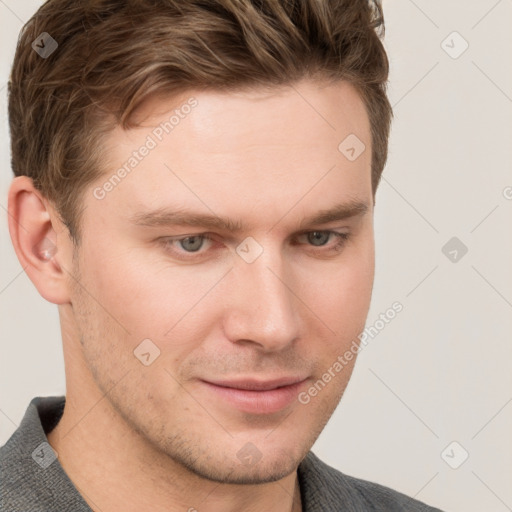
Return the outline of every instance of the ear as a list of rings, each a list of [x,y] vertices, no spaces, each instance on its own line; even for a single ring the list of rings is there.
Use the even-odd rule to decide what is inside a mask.
[[[68,291],[67,265],[72,263],[69,256],[72,243],[67,230],[60,221],[55,211],[50,204],[34,186],[31,177],[21,176],[13,179],[9,189],[8,200],[8,223],[10,236],[17,256],[24,270],[43,298],[52,303],[59,304],[70,303],[70,298]]]

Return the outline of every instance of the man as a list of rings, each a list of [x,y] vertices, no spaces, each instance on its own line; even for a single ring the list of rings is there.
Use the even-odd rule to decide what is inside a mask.
[[[341,359],[363,330],[370,303],[374,273],[373,213],[375,193],[386,159],[391,110],[385,91],[389,65],[377,29],[384,31],[380,4],[360,1],[126,0],[95,1],[49,0],[27,24],[19,40],[9,86],[9,110],[14,178],[9,193],[9,229],[17,256],[42,297],[59,306],[66,371],[66,397],[37,397],[31,402],[22,423],[1,451],[0,510],[197,511],[296,511],[437,510],[389,489],[345,475],[321,462],[310,449],[340,401],[356,358]]]

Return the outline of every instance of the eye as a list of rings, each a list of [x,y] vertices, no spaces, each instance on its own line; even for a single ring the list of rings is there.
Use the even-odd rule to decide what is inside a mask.
[[[212,237],[207,234],[196,234],[178,238],[165,237],[161,240],[166,251],[171,253],[171,256],[181,259],[190,261],[201,258],[214,241]],[[318,249],[314,252],[322,253],[337,252],[341,251],[348,241],[350,234],[345,232],[339,232],[327,230],[317,230],[302,233],[297,236],[297,240],[306,238],[306,244]],[[335,243],[328,244],[328,241],[333,238]],[[304,243],[294,244],[295,245],[304,245]]]
[[[171,253],[172,256],[176,256],[178,258],[191,260],[201,256],[206,250],[201,251],[205,245],[204,241],[213,242],[212,238],[206,234],[195,234],[179,238],[173,238],[167,237],[163,238],[162,242],[165,250]]]
[[[312,231],[303,233],[298,237],[306,237],[308,243],[309,243],[316,247],[323,247],[327,245],[327,242],[332,235],[335,239],[334,245],[328,246],[330,250],[338,251],[344,247],[350,236],[350,234],[345,232],[342,233],[334,231],[326,230],[323,231],[320,230],[316,231]]]
[[[182,248],[186,250],[186,252],[197,252],[203,246],[203,242],[206,238],[205,235],[195,235],[176,240]]]

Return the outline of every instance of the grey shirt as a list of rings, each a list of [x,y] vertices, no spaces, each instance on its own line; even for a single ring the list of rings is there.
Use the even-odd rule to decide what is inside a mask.
[[[39,512],[92,512],[90,508],[63,469],[50,446],[46,436],[58,423],[63,413],[65,402],[65,396],[58,397],[35,397],[30,403],[20,425],[4,446],[0,447],[0,512],[24,511]],[[310,451],[298,467],[298,476],[301,494],[303,512],[354,512],[377,511],[442,512],[438,509],[433,508],[386,487],[346,475],[325,464]]]

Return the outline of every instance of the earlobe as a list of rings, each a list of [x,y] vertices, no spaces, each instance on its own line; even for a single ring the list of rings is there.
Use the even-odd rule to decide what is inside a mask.
[[[37,289],[42,297],[55,304],[69,303],[68,282],[65,270],[66,262],[61,260],[65,257],[67,240],[65,230],[59,230],[59,222],[49,203],[34,186],[31,178],[24,176],[13,178],[9,191],[8,200],[8,219],[10,236],[19,261],[26,273]]]

